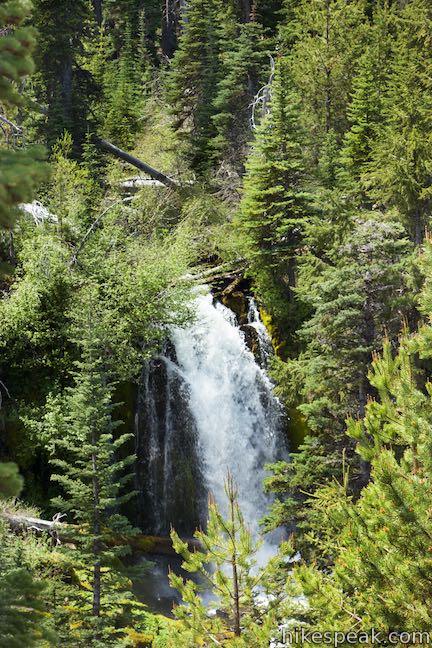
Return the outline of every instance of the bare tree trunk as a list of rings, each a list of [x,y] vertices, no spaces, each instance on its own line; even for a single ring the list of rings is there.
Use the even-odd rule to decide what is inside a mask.
[[[93,601],[92,612],[94,617],[99,617],[101,609],[101,566],[100,555],[101,551],[99,538],[101,531],[100,512],[99,514],[100,502],[100,489],[96,451],[92,451],[92,466],[93,498],[93,533],[94,537],[93,548],[94,563],[93,568]],[[96,447],[98,440],[96,431],[93,427],[91,435],[93,448]],[[96,635],[95,639],[99,639]]]
[[[95,143],[103,149],[146,173],[156,180],[157,180],[169,187],[174,188],[179,187],[178,183],[139,159],[133,156],[103,139],[95,138]]]
[[[164,5],[164,12],[162,30],[162,38],[161,45],[163,54],[168,58],[172,57],[175,51],[177,44],[177,30],[179,18],[179,9],[176,0],[165,0]]]
[[[102,0],[92,0],[92,2],[94,10],[95,20],[98,26],[100,27],[102,26],[103,14],[102,4]]]

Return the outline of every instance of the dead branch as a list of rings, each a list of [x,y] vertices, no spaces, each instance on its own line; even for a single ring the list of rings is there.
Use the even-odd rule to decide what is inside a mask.
[[[267,84],[261,88],[255,96],[250,106],[252,110],[251,119],[251,128],[255,131],[257,127],[256,120],[256,115],[258,110],[260,109],[262,117],[270,113],[270,109],[271,91],[275,73],[275,63],[274,59],[270,54],[270,67],[271,69],[269,79]]]
[[[22,128],[21,128],[8,119],[3,115],[0,114],[0,121],[6,124],[11,128],[17,133],[21,134],[23,132]]]

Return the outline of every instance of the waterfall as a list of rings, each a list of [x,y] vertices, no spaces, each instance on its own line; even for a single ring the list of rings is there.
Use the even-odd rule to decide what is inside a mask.
[[[172,524],[183,533],[192,532],[197,525],[205,522],[207,493],[211,493],[223,511],[225,507],[224,479],[229,468],[238,487],[240,504],[248,525],[255,531],[269,504],[261,483],[266,475],[264,465],[282,457],[282,408],[272,392],[272,385],[264,370],[271,352],[271,343],[254,301],[250,299],[247,325],[240,326],[233,312],[214,299],[210,293],[195,298],[195,321],[183,328],[173,328],[170,333],[170,342],[164,353],[144,369],[137,414],[137,448],[145,494],[143,498],[143,526],[156,533],[166,532]],[[246,344],[254,338],[254,353]]]

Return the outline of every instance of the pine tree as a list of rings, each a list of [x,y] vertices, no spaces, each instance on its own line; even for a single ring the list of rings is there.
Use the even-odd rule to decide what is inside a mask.
[[[240,172],[243,170],[246,153],[246,147],[252,136],[251,121],[251,104],[258,90],[266,84],[269,75],[268,52],[265,51],[270,42],[266,38],[261,24],[257,22],[248,22],[235,29],[231,42],[221,46],[222,51],[221,58],[222,74],[217,89],[217,93],[213,103],[215,111],[213,118],[217,133],[211,143],[218,159],[230,164]],[[223,36],[227,36],[225,28]]]
[[[384,120],[384,106],[387,83],[390,75],[392,56],[393,29],[395,18],[395,12],[385,4],[378,5],[373,15],[373,22],[370,28],[369,42],[359,61],[357,73],[353,80],[352,93],[348,109],[348,117],[350,128],[345,136],[341,157],[344,165],[345,174],[345,180],[348,184],[355,185],[357,192],[361,192],[361,179],[364,173],[368,170],[378,135],[379,128]]]
[[[79,341],[81,348],[81,358],[77,365],[74,386],[67,390],[59,406],[59,401],[54,399],[49,405],[46,417],[47,434],[52,434],[56,453],[51,462],[59,471],[51,478],[62,486],[64,495],[53,499],[54,507],[72,513],[70,537],[78,545],[73,554],[73,563],[76,569],[80,567],[89,586],[76,594],[77,600],[67,613],[76,625],[75,643],[89,642],[94,646],[116,645],[125,634],[121,621],[125,606],[131,608],[135,605],[133,597],[127,591],[129,582],[118,573],[118,557],[125,552],[125,547],[112,547],[114,538],[126,538],[132,531],[128,521],[117,511],[120,505],[130,499],[133,493],[122,490],[132,476],[125,472],[133,457],[119,458],[118,453],[132,435],[124,434],[116,436],[115,431],[119,423],[114,421],[112,400],[114,385],[110,381],[104,351],[104,332],[97,314],[97,297],[94,289],[90,288],[84,291],[82,317],[79,323]]]
[[[119,58],[107,66],[104,82],[104,88],[108,106],[108,110],[103,125],[105,135],[119,146],[127,148],[133,146],[133,137],[138,128],[138,121],[143,101],[143,93],[141,72],[134,48],[131,26],[128,24],[125,31],[124,43],[119,54]]]
[[[431,496],[428,479],[432,469],[431,434],[432,428],[431,385],[424,381],[415,368],[416,341],[404,334],[396,357],[389,341],[385,343],[382,356],[375,357],[369,380],[376,390],[378,398],[368,403],[364,421],[349,420],[348,434],[358,442],[358,450],[362,457],[371,463],[371,480],[357,501],[352,501],[343,485],[333,485],[316,493],[315,508],[320,511],[321,522],[328,531],[328,548],[334,559],[331,575],[319,573],[313,567],[301,566],[296,575],[308,597],[314,629],[332,628],[343,629],[357,619],[357,630],[379,629],[383,634],[399,629],[408,632],[430,631],[432,621],[429,602],[432,593],[430,576],[432,528],[430,518]]]
[[[302,146],[299,100],[290,83],[288,60],[282,58],[277,63],[272,93],[270,114],[264,119],[257,132],[255,143],[248,163],[238,224],[245,237],[245,253],[250,265],[250,270],[259,296],[267,308],[280,319],[286,318],[287,302],[293,301],[293,289],[295,285],[295,259],[303,242],[305,227],[310,211],[310,194],[305,190],[306,177],[304,156]]]
[[[209,141],[215,136],[215,129],[212,119],[214,112],[213,102],[215,98],[220,69],[217,27],[217,12],[219,5],[218,0],[190,0],[184,13],[178,48],[173,58],[167,85],[167,96],[175,117],[175,128],[187,138],[190,149],[190,158],[193,168],[200,172],[208,168],[208,151]]]
[[[0,39],[0,57],[3,64],[0,69],[0,103],[9,121],[14,120],[16,108],[23,105],[23,100],[18,91],[18,87],[24,77],[28,76],[33,70],[32,51],[36,41],[34,30],[30,27],[23,25],[28,18],[30,5],[23,0],[13,0],[0,4],[0,29],[3,33]],[[31,201],[35,185],[46,177],[46,167],[39,162],[43,155],[42,149],[18,150],[7,147],[0,147],[0,227],[12,227],[16,213],[15,208],[19,203]]]
[[[304,351],[295,359],[279,364],[276,374],[280,386],[276,389],[289,407],[296,407],[306,419],[310,435],[295,454],[289,466],[282,464],[275,467],[275,476],[266,484],[270,489],[291,494],[286,504],[275,504],[272,525],[277,526],[283,521],[289,525],[295,517],[308,532],[313,524],[300,491],[312,493],[320,485],[335,476],[341,477],[341,456],[344,448],[352,465],[350,486],[355,490],[367,479],[367,469],[353,456],[353,445],[345,436],[345,420],[350,416],[363,419],[368,399],[375,393],[367,378],[373,353],[382,348],[386,336],[397,339],[404,317],[412,306],[408,291],[408,268],[411,246],[400,226],[394,223],[383,223],[372,219],[358,223],[347,241],[335,251],[332,263],[305,281],[302,276],[298,287],[299,297],[312,307],[312,314],[298,332],[305,344]]]
[[[35,0],[34,19],[40,35],[37,42],[35,57],[39,72],[35,86],[36,95],[40,103],[47,106],[47,122],[43,125],[42,135],[51,147],[66,129],[72,134],[76,153],[80,153],[90,121],[89,113],[91,98],[97,96],[98,90],[90,73],[87,68],[86,51],[84,46],[91,18],[91,4],[85,0],[63,0],[60,4],[55,0]]]
[[[273,629],[275,604],[264,613],[260,610],[255,599],[257,583],[265,584],[264,571],[255,569],[256,563],[255,556],[259,546],[254,540],[244,520],[238,503],[237,490],[232,476],[228,474],[225,483],[225,490],[228,506],[227,517],[223,516],[215,502],[210,499],[207,527],[207,531],[196,531],[195,536],[203,550],[189,551],[187,542],[182,541],[174,530],[170,533],[174,548],[183,558],[182,568],[187,572],[201,576],[205,588],[210,589],[212,595],[217,598],[218,615],[210,615],[200,596],[201,586],[194,580],[185,579],[173,573],[170,574],[170,584],[180,592],[184,603],[174,609],[175,614],[190,631],[190,646],[202,645],[207,646],[216,644],[241,648],[268,644]]]
[[[394,45],[394,59],[384,109],[386,118],[377,135],[369,172],[365,178],[366,187],[378,204],[396,209],[416,244],[421,243],[429,220],[431,158],[431,128],[429,116],[431,109],[431,79],[428,71],[431,64],[431,38],[432,14],[430,4],[424,0],[413,0],[401,10],[397,23],[397,38]]]
[[[348,3],[344,0],[302,0],[294,10],[295,22],[293,29],[288,29],[287,49],[294,40],[290,55],[293,61],[293,78],[304,103],[304,117],[309,131],[314,133],[313,139],[315,145],[320,145],[320,139],[331,130],[341,135],[347,128],[347,109],[351,88],[351,84],[367,33],[363,0],[357,0]],[[288,0],[287,12],[292,15],[292,9]]]

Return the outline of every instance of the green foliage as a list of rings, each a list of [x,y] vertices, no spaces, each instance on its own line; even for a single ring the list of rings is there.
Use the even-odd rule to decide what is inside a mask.
[[[10,119],[14,119],[17,107],[23,105],[23,100],[18,90],[19,84],[34,70],[32,52],[36,41],[34,29],[23,24],[28,18],[31,7],[31,3],[24,0],[12,0],[4,3],[0,6],[0,30],[5,31],[0,40],[0,58],[2,62],[0,73],[0,105]],[[39,163],[43,156],[43,150],[39,148],[31,150],[16,150],[0,147],[0,227],[12,227],[17,214],[15,207],[20,203],[31,201],[35,186],[46,177],[46,167]]]
[[[0,566],[0,645],[18,648],[24,645],[30,648],[37,647],[48,644],[56,639],[48,629],[49,614],[47,608],[45,595],[46,585],[36,573],[35,560],[39,547],[33,542],[19,539],[8,530],[4,522],[0,520],[0,549],[2,558]]]
[[[169,76],[167,97],[176,119],[176,129],[182,128],[188,135],[192,166],[199,171],[203,171],[208,164],[208,142],[216,134],[211,117],[214,113],[213,103],[220,71],[218,38],[216,26],[216,12],[218,8],[218,0],[191,0],[188,4],[183,22],[178,48],[174,56]]]
[[[75,571],[82,568],[85,580],[89,579],[89,587],[80,589],[78,596],[79,603],[71,613],[69,623],[76,624],[75,639],[77,643],[90,640],[92,645],[114,645],[124,631],[116,626],[123,613],[123,606],[134,606],[133,598],[127,592],[129,588],[127,579],[116,577],[116,559],[123,549],[110,546],[115,537],[125,538],[132,533],[132,527],[115,509],[134,495],[127,486],[131,478],[128,467],[134,460],[133,455],[119,459],[119,451],[130,438],[130,434],[114,435],[119,423],[113,421],[112,399],[114,387],[107,372],[106,333],[98,304],[97,289],[90,286],[82,296],[82,316],[76,324],[77,344],[81,351],[73,386],[65,391],[60,408],[55,400],[48,403],[46,414],[47,435],[51,434],[52,462],[58,472],[51,477],[60,484],[64,494],[53,501],[55,508],[71,513],[73,525],[68,534],[77,547],[73,550]]]
[[[34,21],[40,35],[37,41],[35,56],[39,71],[35,88],[37,100],[47,107],[47,121],[41,128],[42,134],[48,145],[52,146],[65,130],[73,133],[75,149],[75,154],[79,152],[84,140],[88,125],[90,101],[98,92],[91,75],[86,69],[87,55],[84,45],[89,33],[90,8],[91,4],[85,0],[65,0],[60,5],[54,0],[35,0]]]
[[[187,630],[183,636],[184,646],[212,646],[216,639],[221,645],[239,648],[262,645],[269,641],[275,616],[276,600],[263,612],[256,600],[256,589],[259,583],[265,587],[265,573],[256,567],[255,556],[259,547],[246,525],[238,503],[237,492],[232,476],[228,474],[225,484],[225,489],[228,505],[227,517],[223,516],[215,502],[209,501],[209,515],[206,531],[196,531],[195,536],[203,550],[189,551],[187,542],[182,541],[174,530],[170,533],[174,548],[183,558],[182,568],[189,573],[201,576],[202,586],[195,580],[185,579],[171,572],[170,582],[181,594],[184,603],[174,609],[176,617],[182,621]],[[202,589],[208,589],[215,598],[212,604],[217,607],[218,614],[210,614],[208,608],[211,603],[205,605],[200,596]]]
[[[332,130],[339,134],[343,133],[347,125],[347,105],[351,90],[351,85],[359,56],[363,49],[367,32],[364,0],[358,0],[348,3],[343,0],[304,0],[296,3],[294,11],[287,2],[289,13],[294,14],[294,26],[287,30],[288,42],[295,40],[291,54],[293,77],[304,102],[304,117],[315,147],[320,145],[320,141],[324,134]]]
[[[0,497],[17,497],[25,475],[24,497],[53,503],[68,514],[74,547],[52,547],[28,533],[18,537],[0,525],[0,643],[10,646],[151,645],[155,648],[219,645],[237,647],[267,646],[283,616],[315,630],[430,628],[430,478],[432,257],[430,240],[415,258],[406,232],[418,246],[430,221],[431,9],[427,0],[391,1],[351,0],[190,0],[186,3],[134,0],[74,1],[34,0],[38,37],[28,25],[30,5],[26,0],[0,1],[0,114],[23,130],[1,121],[5,140],[0,149],[0,217],[2,255],[9,261],[8,275],[0,284],[0,387],[9,397],[2,402],[0,451],[5,463],[0,463]],[[208,529],[195,534],[202,547],[192,553],[173,531],[174,546],[183,556],[185,569],[209,583],[220,613],[211,617],[197,581],[170,576],[185,602],[176,609],[177,621],[163,621],[143,610],[132,594],[132,583],[119,558],[131,528],[118,509],[130,496],[130,430],[117,422],[118,381],[130,384],[166,338],[167,327],[190,318],[188,272],[243,258],[253,288],[271,324],[277,354],[273,369],[277,395],[303,424],[303,438],[288,462],[273,465],[265,487],[278,496],[265,519],[268,529],[282,525],[294,533],[283,553],[264,572],[255,565],[256,546],[241,516],[232,479],[227,480],[228,518],[210,502]],[[95,130],[184,184],[177,190],[144,185],[135,192],[123,182],[136,172],[96,151]],[[52,177],[37,196],[51,214],[40,226],[23,216],[14,228],[19,203],[33,201],[35,185],[46,177],[40,150],[25,147],[35,139],[51,146]],[[267,107],[255,133],[251,127],[252,101],[266,84]],[[255,586],[258,581],[274,602],[264,609],[257,604]],[[418,334],[397,339],[405,319],[415,326],[422,315]],[[168,24],[178,46],[170,61],[164,39]],[[275,78],[269,80],[268,53],[276,60]],[[38,71],[34,72],[30,51],[36,46]],[[48,624],[58,636],[45,635]],[[47,487],[53,465],[57,474]]]
[[[137,56],[132,38],[131,28],[128,23],[125,33],[124,42],[117,59],[107,64],[104,81],[104,93],[108,107],[103,124],[103,130],[107,137],[121,147],[130,147],[133,142],[133,135],[137,132],[143,98],[143,92],[140,66],[141,56]]]
[[[374,147],[370,169],[365,179],[366,185],[373,198],[379,202],[396,208],[403,222],[410,232],[412,238],[418,245],[423,240],[425,229],[428,225],[428,211],[430,196],[430,170],[431,166],[430,151],[431,130],[429,116],[431,108],[430,78],[427,72],[431,62],[430,55],[430,27],[432,18],[429,3],[419,0],[406,4],[399,17],[397,37],[394,46],[394,59],[385,99],[384,108],[386,118],[378,132]]]
[[[5,499],[9,499],[18,496],[22,490],[23,482],[22,477],[19,475],[18,466],[10,461],[9,463],[0,463],[0,498]]]
[[[310,208],[310,196],[305,187],[306,177],[304,156],[302,146],[302,132],[299,120],[299,99],[290,82],[288,62],[283,58],[278,61],[273,85],[270,114],[265,117],[258,130],[252,154],[248,162],[244,186],[244,195],[237,224],[245,235],[245,251],[250,265],[250,269],[258,294],[272,314],[284,321],[289,303],[293,301],[293,289],[295,285],[295,258],[301,248]]]
[[[367,374],[374,352],[381,349],[386,338],[396,340],[412,302],[408,294],[408,261],[411,245],[404,235],[403,229],[393,223],[381,223],[374,220],[360,221],[346,243],[336,250],[331,263],[303,283],[299,283],[298,292],[302,299],[310,304],[313,313],[300,329],[299,334],[305,343],[304,351],[295,359],[277,365],[276,376],[281,386],[275,390],[291,407],[296,406],[305,417],[312,436],[307,438],[297,453],[293,453],[291,465],[277,466],[273,477],[267,481],[267,488],[290,495],[286,502],[275,504],[268,521],[272,527],[298,519],[300,529],[307,533],[316,523],[310,517],[305,497],[333,476],[341,477],[340,456],[345,448],[352,465],[350,487],[357,491],[365,479],[365,466],[352,457],[353,445],[345,436],[345,419],[349,416],[362,419],[367,401],[374,393],[374,386],[368,383]],[[306,545],[310,543],[310,538],[306,537]]]
[[[347,177],[348,183],[357,183],[357,190],[361,190],[358,184],[370,166],[373,150],[380,136],[379,130],[384,118],[384,104],[392,59],[392,28],[394,24],[395,16],[394,8],[389,8],[387,4],[382,5],[378,4],[374,13],[374,21],[370,28],[369,42],[359,61],[357,73],[353,80],[351,97],[348,109],[348,116],[350,127],[346,134],[343,149],[341,155]]]
[[[402,338],[399,353],[395,357],[390,342],[385,343],[383,355],[375,358],[369,378],[379,397],[367,405],[364,421],[350,420],[347,433],[359,441],[359,453],[371,462],[371,480],[356,503],[337,485],[317,491],[314,508],[321,511],[321,521],[327,530],[328,549],[333,554],[334,568],[331,575],[319,574],[313,567],[301,566],[296,575],[308,597],[310,608],[309,624],[313,618],[313,629],[346,628],[354,616],[358,620],[358,630],[374,627],[387,632],[397,627],[409,632],[430,629],[430,613],[426,602],[430,596],[430,582],[428,576],[431,558],[428,475],[431,468],[431,391],[429,383],[420,389],[414,362],[415,344],[406,336]]]
[[[269,74],[268,54],[269,40],[265,35],[261,24],[254,22],[249,22],[233,29],[232,43],[225,43],[220,57],[222,69],[221,78],[218,84],[216,96],[213,103],[215,113],[212,118],[217,133],[211,143],[219,160],[241,171],[246,155],[246,146],[251,137],[250,121],[251,117],[251,104],[259,89],[266,84]]]

